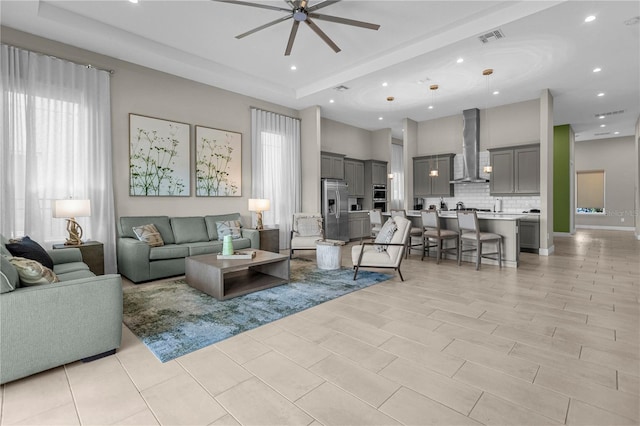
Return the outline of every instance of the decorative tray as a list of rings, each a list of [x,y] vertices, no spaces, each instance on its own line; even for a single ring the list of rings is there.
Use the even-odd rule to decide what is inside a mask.
[[[217,257],[218,260],[231,259],[237,259],[235,260],[244,259],[251,259],[255,257],[257,252],[253,251],[235,251],[233,254],[229,255],[218,254]]]

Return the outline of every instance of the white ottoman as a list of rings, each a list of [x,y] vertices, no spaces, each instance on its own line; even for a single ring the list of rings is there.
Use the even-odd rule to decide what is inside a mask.
[[[316,240],[316,249],[317,265],[319,269],[329,270],[341,269],[342,247],[345,243],[344,241],[336,240],[325,240]]]

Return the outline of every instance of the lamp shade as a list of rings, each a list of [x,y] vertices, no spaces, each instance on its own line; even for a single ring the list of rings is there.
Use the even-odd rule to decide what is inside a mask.
[[[248,210],[250,211],[259,212],[268,211],[270,208],[270,200],[266,199],[249,199],[248,202]]]
[[[91,215],[90,200],[64,199],[62,200],[55,200],[53,208],[53,218],[64,218],[87,217]]]

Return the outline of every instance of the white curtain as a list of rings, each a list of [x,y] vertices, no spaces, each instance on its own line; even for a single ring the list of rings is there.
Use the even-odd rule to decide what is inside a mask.
[[[300,120],[272,112],[251,108],[252,122],[252,198],[270,199],[271,206],[270,210],[263,213],[263,222],[265,226],[278,226],[280,235],[280,248],[285,249],[289,248],[290,235],[293,213],[300,211],[301,203]]]
[[[393,178],[391,181],[391,198],[390,209],[404,209],[404,176],[403,153],[403,146],[398,144],[392,144],[391,171]]]
[[[63,60],[2,44],[0,54],[2,93],[2,150],[0,156],[0,203],[1,217],[0,230],[7,238],[27,235],[49,249],[52,243],[65,241],[66,235],[66,220],[52,217],[52,201],[58,199],[89,199],[91,204],[91,217],[76,218],[83,228],[83,238],[104,242],[105,273],[116,273],[115,242],[115,224],[112,179],[112,153],[109,73]]]

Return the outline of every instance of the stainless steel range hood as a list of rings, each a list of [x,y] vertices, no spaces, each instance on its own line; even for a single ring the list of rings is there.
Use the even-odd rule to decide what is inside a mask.
[[[485,183],[489,180],[479,177],[479,161],[480,129],[480,112],[478,108],[463,110],[463,148],[462,152],[463,164],[463,174],[462,178],[450,181],[450,183]]]

